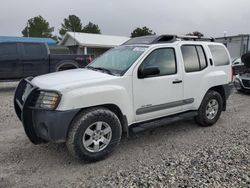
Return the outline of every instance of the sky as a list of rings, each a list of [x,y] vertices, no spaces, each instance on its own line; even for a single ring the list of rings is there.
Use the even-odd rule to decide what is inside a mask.
[[[98,25],[101,30],[102,34],[124,36],[130,36],[131,32],[137,27],[147,26],[158,34],[185,34],[194,31],[201,31],[205,36],[212,37],[219,37],[223,36],[225,31],[227,36],[242,34],[250,34],[250,0],[150,0],[67,0],[0,0],[0,35],[9,36],[22,36],[21,32],[26,25],[28,19],[40,15],[44,17],[49,22],[51,26],[55,27],[55,34],[58,34],[63,19],[73,14],[78,16],[82,21],[84,26],[90,21]]]

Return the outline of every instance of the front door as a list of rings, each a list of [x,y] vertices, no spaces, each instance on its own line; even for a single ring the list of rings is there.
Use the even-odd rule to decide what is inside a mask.
[[[23,43],[22,45],[22,49],[23,55],[21,60],[23,64],[23,67],[24,77],[35,76],[45,74],[49,72],[49,58],[47,50],[44,44],[38,43]]]
[[[17,43],[0,43],[0,78],[1,80],[6,79],[15,79],[22,78],[23,76],[23,66],[21,61],[20,60],[19,49]]]
[[[183,100],[183,90],[182,73],[181,68],[178,64],[175,49],[173,48],[159,48],[152,51],[137,68],[136,67],[133,73],[133,84],[134,106],[136,117],[136,122],[143,121],[153,119],[157,117],[161,117],[176,113],[182,111],[182,106],[185,102],[189,102]],[[145,78],[139,78],[138,75],[145,67],[159,67],[160,73],[156,75],[149,76]]]

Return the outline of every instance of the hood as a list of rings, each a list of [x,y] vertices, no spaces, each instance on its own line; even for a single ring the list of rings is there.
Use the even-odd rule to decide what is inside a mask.
[[[41,76],[35,77],[32,81],[33,84],[42,89],[60,90],[65,89],[70,89],[74,87],[76,87],[83,84],[87,84],[94,83],[98,82],[117,78],[118,77],[114,76],[104,73],[87,69],[73,69],[71,70],[70,70],[58,72],[47,74]]]

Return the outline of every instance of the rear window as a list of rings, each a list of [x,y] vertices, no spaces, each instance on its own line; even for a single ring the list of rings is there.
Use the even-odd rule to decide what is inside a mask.
[[[15,55],[13,56],[17,55],[17,44],[13,43],[9,43],[11,44],[0,44],[0,56],[4,57],[5,56],[11,56]]]
[[[209,45],[210,50],[213,57],[214,62],[215,66],[221,66],[228,65],[230,64],[230,60],[225,48],[223,46],[215,45]]]

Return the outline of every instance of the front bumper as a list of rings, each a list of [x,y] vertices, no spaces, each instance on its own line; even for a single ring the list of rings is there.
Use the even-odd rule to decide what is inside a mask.
[[[243,90],[250,91],[250,78],[249,80],[247,79],[241,79],[240,77],[236,77],[234,81],[234,85],[237,90]]]
[[[43,143],[48,141],[55,142],[65,142],[67,137],[67,133],[72,120],[79,111],[80,110],[60,111],[56,111],[46,110],[34,108],[31,104],[33,103],[32,101],[39,88],[35,86],[30,82],[32,78],[28,78],[21,81],[18,86],[15,93],[14,100],[14,105],[17,116],[21,120],[26,134],[32,143],[37,144]],[[26,97],[24,98],[23,96],[26,91]],[[29,85],[29,89],[27,92],[27,85]]]

